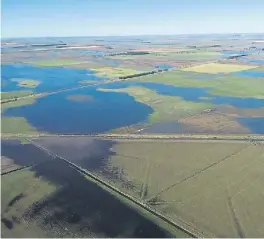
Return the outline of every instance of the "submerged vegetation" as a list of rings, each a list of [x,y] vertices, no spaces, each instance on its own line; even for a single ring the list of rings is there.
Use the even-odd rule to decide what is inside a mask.
[[[69,100],[75,101],[78,102],[89,102],[94,101],[94,98],[92,96],[86,95],[70,95],[66,98]]]

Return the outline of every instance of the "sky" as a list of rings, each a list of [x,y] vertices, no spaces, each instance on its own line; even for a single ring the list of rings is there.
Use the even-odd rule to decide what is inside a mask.
[[[113,36],[140,35],[163,35],[186,34],[229,33],[264,33],[264,0],[1,0],[1,34],[2,38],[11,37],[74,36]]]

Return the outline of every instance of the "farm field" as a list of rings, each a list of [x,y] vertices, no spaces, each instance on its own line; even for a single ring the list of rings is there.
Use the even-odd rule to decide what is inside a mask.
[[[225,64],[213,63],[209,63],[211,64],[206,64],[183,69],[183,71],[188,71],[200,73],[209,73],[213,74],[222,73],[227,73],[240,71],[253,69],[258,67],[254,66],[238,65],[230,64]]]
[[[228,236],[233,237],[248,236],[261,237],[264,235],[262,228],[262,223],[264,216],[264,211],[260,209],[264,193],[261,186],[263,179],[262,173],[264,154],[264,145],[254,146],[250,146],[244,143],[208,143],[146,142],[123,142],[116,145],[114,152],[117,154],[110,158],[108,167],[115,169],[116,172],[121,171],[127,180],[135,182],[136,188],[133,193],[137,192],[137,195],[147,201],[156,208],[175,220],[179,217],[211,233],[217,237],[224,237]],[[255,223],[248,223],[253,220]],[[258,211],[257,216],[254,212]],[[138,179],[142,180],[140,183]]]
[[[262,223],[264,212],[261,208],[261,203],[263,199],[263,191],[261,185],[263,178],[261,171],[263,167],[264,151],[264,144],[234,141],[184,141],[168,140],[164,141],[140,140],[104,140],[100,141],[87,138],[78,137],[74,139],[70,138],[57,139],[53,138],[44,138],[34,140],[40,145],[101,177],[119,189],[145,202],[171,219],[176,221],[181,220],[191,223],[193,227],[199,228],[209,235],[217,237],[253,237],[263,237]],[[247,223],[253,220],[255,224]]]
[[[50,157],[50,160],[37,162],[37,164],[29,168],[13,172],[2,176],[2,200],[1,204],[2,210],[2,237],[61,237],[91,237],[95,236],[106,237],[115,237],[119,236],[128,237],[134,236],[135,237],[164,237],[171,236],[170,232],[173,232],[183,237],[184,233],[173,229],[169,232],[163,229],[150,220],[146,214],[140,213],[130,205],[125,203],[97,185],[93,182],[61,160]],[[151,231],[147,229],[151,227]]]
[[[1,133],[2,237],[125,237],[191,237],[264,237],[263,223],[264,219],[263,203],[264,129],[264,48],[264,34],[219,34],[205,35],[196,35],[100,37],[58,37],[2,39],[1,79]]]

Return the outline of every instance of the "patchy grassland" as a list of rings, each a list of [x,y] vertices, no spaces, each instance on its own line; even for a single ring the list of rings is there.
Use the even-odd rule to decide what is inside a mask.
[[[178,122],[182,124],[182,126],[186,128],[186,127],[191,128],[191,132],[196,133],[200,133],[221,134],[248,134],[252,132],[248,129],[249,128],[244,127],[239,123],[235,119],[240,116],[238,115],[225,113],[227,114],[221,113],[223,114],[216,112],[205,113],[197,115],[195,115],[180,119],[179,120]]]
[[[56,190],[55,186],[46,181],[43,180],[39,177],[35,177],[35,173],[27,169],[25,169],[9,174],[5,175],[1,177],[2,185],[1,189],[2,195],[1,207],[2,209],[2,230],[1,235],[4,237],[48,237],[47,233],[43,230],[37,225],[35,220],[29,221],[23,220],[23,215],[32,205],[46,196],[47,197]],[[5,220],[5,224],[9,225],[10,229],[7,228],[7,226],[3,226],[3,217]]]
[[[245,77],[232,75],[218,76],[212,75],[212,77],[206,78],[196,79],[194,74],[189,75],[187,72],[179,71],[172,71],[161,74],[147,76],[134,79],[132,81],[152,82],[156,82],[165,84],[170,85],[186,87],[209,88],[209,92],[213,95],[229,96],[233,97],[250,98],[250,97],[255,98],[264,99],[264,80],[260,77],[256,78],[252,77]],[[196,74],[199,76],[199,73]]]
[[[26,99],[19,100],[17,101],[13,101],[8,103],[2,104],[1,109],[1,132],[4,133],[27,133],[36,132],[36,129],[31,126],[30,125],[25,118],[21,117],[13,117],[5,116],[3,115],[4,111],[10,108],[18,107],[35,103],[35,99],[33,98],[28,98]]]
[[[205,64],[182,69],[182,71],[188,71],[200,73],[216,74],[219,73],[228,73],[235,72],[257,68],[256,66],[244,65],[227,64],[213,63],[208,63],[210,64]]]
[[[90,70],[94,70],[98,76],[103,77],[103,76],[110,77],[119,77],[124,76],[137,74],[141,73],[141,72],[134,69],[125,68],[107,67],[104,67],[100,68],[92,69]]]
[[[53,60],[39,61],[29,62],[27,63],[37,66],[50,67],[54,66],[54,67],[58,66],[73,65],[82,63],[82,62],[72,59],[55,59]]]
[[[199,112],[212,107],[213,105],[209,103],[198,103],[190,101],[185,101],[179,97],[162,95],[158,94],[154,91],[143,87],[127,87],[129,88],[115,89],[108,89],[98,88],[99,91],[108,92],[113,92],[126,93],[134,97],[136,101],[148,105],[153,108],[154,112],[149,117],[149,123],[158,123],[166,121],[170,122],[171,121],[175,121],[180,118],[194,113]]]
[[[18,86],[23,87],[30,88],[34,88],[38,86],[41,82],[37,80],[29,79],[25,79],[15,78],[10,81],[13,81],[18,83]]]
[[[168,228],[158,226],[152,222],[153,216],[146,213],[141,213],[140,208],[133,206],[121,198],[111,194],[97,185],[94,181],[80,173],[61,160],[49,160],[45,162],[23,170],[2,176],[2,188],[3,192],[2,203],[2,236],[7,237],[84,237],[119,237],[137,237],[140,235],[144,235],[148,237],[152,235],[163,237],[172,235],[167,231],[162,230]],[[170,231],[175,233],[176,236],[186,237],[187,235],[179,230],[175,229]]]
[[[264,211],[262,205],[264,192],[262,185],[264,178],[262,171],[264,164],[264,143],[254,146],[244,142],[224,142],[188,141],[184,142],[170,141],[135,141],[123,140],[112,149],[116,154],[111,156],[106,167],[108,171],[122,172],[120,179],[131,182],[135,186],[130,188],[132,194],[144,200],[152,199],[150,205],[175,220],[179,217],[188,222],[193,223],[196,227],[206,231],[218,237],[263,237],[264,231],[262,224],[264,217]],[[113,182],[122,190],[128,191],[119,183]]]
[[[20,97],[27,96],[33,94],[33,92],[31,91],[11,91],[9,92],[1,92],[1,100],[6,100],[11,99],[16,97]]]

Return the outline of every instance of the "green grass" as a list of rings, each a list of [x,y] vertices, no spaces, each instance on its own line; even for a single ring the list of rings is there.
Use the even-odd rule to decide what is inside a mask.
[[[113,92],[126,93],[134,97],[136,101],[150,106],[154,111],[149,117],[149,123],[155,123],[164,122],[175,121],[180,118],[194,113],[199,112],[212,107],[214,105],[207,103],[198,103],[190,101],[186,101],[179,97],[173,96],[167,96],[158,94],[154,91],[143,87],[127,87],[129,88],[115,89],[107,89],[99,88],[98,91],[109,92]]]
[[[56,59],[54,60],[40,61],[28,62],[28,63],[33,65],[47,67],[52,66],[50,67],[54,66],[58,66],[71,65],[78,64],[82,63],[82,62],[71,59]]]
[[[109,67],[102,67],[97,69],[92,69],[90,70],[94,70],[98,76],[102,77],[104,76],[112,78],[113,77],[117,77],[131,75],[138,74],[141,72],[134,69],[125,68]]]
[[[180,53],[172,53],[174,52],[168,53],[159,53],[159,56],[157,57],[166,57],[167,59],[174,60],[199,60],[210,59],[214,59],[220,56],[221,55],[217,52],[212,52],[200,51],[202,52],[198,52]]]
[[[12,78],[14,79],[10,80],[18,83],[18,86],[23,87],[30,88],[34,88],[38,86],[41,82],[37,80],[30,79],[26,79]]]
[[[257,68],[256,66],[244,65],[227,64],[213,63],[208,63],[210,64],[206,64],[195,66],[182,69],[182,71],[191,71],[191,72],[215,74],[220,73],[226,73],[242,71]]]
[[[3,116],[3,112],[8,109],[11,108],[18,107],[26,105],[34,104],[35,103],[35,99],[33,98],[28,98],[26,99],[20,100],[2,104],[1,111],[2,115],[1,122],[1,132],[4,133],[15,133],[13,134],[20,133],[27,133],[36,132],[37,130],[30,125],[24,117],[15,117]]]
[[[9,220],[12,219],[12,216],[20,217],[31,207],[33,203],[40,201],[41,199],[55,191],[55,186],[44,180],[39,177],[35,177],[35,173],[27,169],[24,169],[19,171],[2,176],[1,179],[2,186],[1,189],[2,195],[1,200],[2,218],[5,218]],[[47,236],[43,230],[38,226],[37,226],[35,221],[31,221],[30,225],[24,220],[21,221],[24,223],[16,223],[11,231],[5,227],[3,225],[1,235],[7,237],[45,237]],[[8,206],[9,202],[21,193],[25,196],[16,202],[12,207]]]
[[[232,75],[218,76],[213,75],[209,78],[197,79],[196,80],[195,75],[199,76],[199,73],[195,73],[189,74],[187,72],[177,71],[171,71],[163,74],[147,76],[138,78],[131,81],[153,82],[164,83],[162,84],[177,86],[187,87],[208,88],[212,89],[208,92],[213,95],[217,95],[226,96],[246,98],[249,97],[255,98],[264,99],[264,80],[260,77],[256,78],[252,77],[245,77]]]
[[[147,190],[146,200],[158,194],[157,202],[161,204],[152,206],[174,220],[180,218],[187,222],[191,222],[197,228],[213,235],[209,237],[239,237],[236,223],[239,222],[245,237],[261,237],[264,232],[263,224],[264,212],[262,209],[263,193],[263,175],[261,171],[264,165],[264,145],[254,146],[250,146],[245,142],[224,142],[188,141],[182,142],[170,140],[166,141],[140,141],[124,140],[114,146],[112,150],[115,154],[111,156],[104,170],[116,172],[125,172],[119,176],[119,181],[131,181],[138,191],[140,188],[140,184],[144,185],[144,176],[148,174],[149,179],[146,186]],[[232,215],[232,209],[227,201],[232,200],[232,207],[235,212],[237,219]],[[115,184],[123,190],[121,184]],[[151,166],[148,166],[150,160]]]
[[[11,99],[15,97],[21,97],[33,94],[33,92],[31,91],[12,91],[8,92],[1,92],[1,100],[6,100]]]

